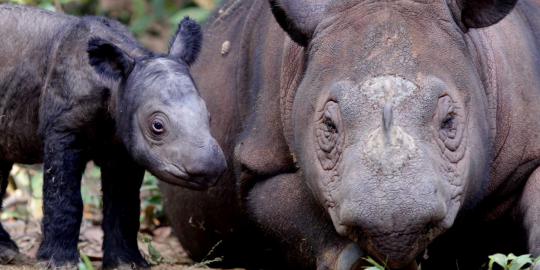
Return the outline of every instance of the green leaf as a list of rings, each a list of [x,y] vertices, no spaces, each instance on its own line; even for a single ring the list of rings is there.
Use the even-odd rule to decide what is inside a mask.
[[[55,6],[51,3],[43,3],[39,5],[40,8],[50,11],[56,11]]]
[[[30,183],[32,194],[31,194],[33,198],[40,199],[44,196],[42,196],[43,184],[43,174],[41,173],[35,173],[31,178]]]
[[[206,20],[209,16],[211,13],[210,11],[202,9],[203,8],[193,7],[189,7],[179,11],[170,18],[169,22],[176,27],[181,20],[185,17],[188,16],[193,19],[200,23],[206,21]]]
[[[364,270],[384,270],[384,268],[379,268],[375,266],[372,266],[364,268]]]
[[[504,268],[502,269],[508,269],[508,259],[506,255],[498,253],[499,254],[496,254],[489,256],[490,261],[489,264],[489,270],[493,270],[493,264],[495,263],[502,267]]]
[[[89,258],[84,253],[80,252],[80,255],[82,259],[82,261],[83,262],[79,263],[79,270],[95,270]]]
[[[362,258],[372,266],[369,267],[364,269],[373,270],[385,270],[385,268],[384,266],[380,264],[372,258],[370,257],[366,257],[368,258]]]
[[[533,262],[531,255],[525,254],[527,255],[522,255],[517,257],[513,256],[513,258],[509,268],[511,270],[518,270],[525,269],[524,267],[527,265],[532,264]]]
[[[147,202],[151,204],[157,205],[161,205],[162,199],[161,201],[161,196],[155,195],[157,196],[153,196],[149,198],[148,198]]]
[[[9,219],[17,219],[22,220],[27,219],[29,214],[28,213],[26,210],[22,209],[21,211],[15,211],[3,210],[3,211],[0,215],[0,219],[4,220]]]
[[[158,18],[160,19],[164,17],[165,15],[165,4],[163,0],[152,0],[151,2],[153,10],[154,15]]]
[[[158,264],[162,262],[163,260],[163,258],[160,252],[152,245],[151,241],[150,240],[148,243],[148,251],[151,259],[154,263]]]
[[[135,33],[136,34],[140,34],[147,30],[150,26],[154,20],[154,17],[150,15],[149,16],[145,16],[141,17],[138,18],[133,21],[130,27],[131,31]]]

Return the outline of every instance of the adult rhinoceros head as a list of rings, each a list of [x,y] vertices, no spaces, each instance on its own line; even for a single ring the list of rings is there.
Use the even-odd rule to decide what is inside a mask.
[[[327,210],[338,233],[357,241],[365,251],[386,261],[394,268],[400,268],[411,262],[436,237],[452,225],[460,209],[479,200],[481,186],[486,183],[492,144],[492,134],[482,69],[473,44],[466,33],[471,28],[490,26],[499,21],[512,10],[516,1],[492,0],[335,0],[270,0],[276,19],[294,41],[306,48],[305,72],[295,94],[291,117],[292,149],[313,193]]]

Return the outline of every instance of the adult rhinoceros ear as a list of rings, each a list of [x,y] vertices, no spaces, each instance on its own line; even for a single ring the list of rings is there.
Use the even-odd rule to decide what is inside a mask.
[[[175,59],[181,59],[189,65],[191,65],[197,58],[201,49],[203,36],[201,28],[199,24],[192,20],[188,17],[185,17],[180,23],[177,31],[175,35],[172,39],[170,43],[169,56]]]
[[[516,4],[518,0],[450,0],[450,7],[458,23],[463,30],[466,31],[470,28],[480,28],[490,26],[498,22],[511,12]]]
[[[329,0],[269,0],[274,16],[278,23],[291,38],[295,42],[304,47],[308,45],[317,26],[322,20],[331,1]]]
[[[126,77],[130,74],[134,64],[134,60],[118,47],[108,41],[98,38],[94,38],[89,41],[87,50],[89,62],[98,74],[118,80]]]

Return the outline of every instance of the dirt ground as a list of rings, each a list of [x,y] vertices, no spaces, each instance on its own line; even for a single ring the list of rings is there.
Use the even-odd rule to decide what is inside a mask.
[[[40,220],[43,216],[42,209],[42,180],[43,176],[40,166],[15,166],[11,173],[10,184],[0,212],[0,220],[20,249],[21,254],[11,266],[0,265],[0,270],[17,270],[36,269],[34,260],[41,238]],[[139,247],[143,255],[152,265],[152,269],[163,270],[169,270],[173,269],[186,270],[213,269],[206,266],[210,263],[221,260],[209,253],[204,263],[195,264],[190,260],[178,241],[172,234],[170,227],[163,226],[162,207],[162,201],[156,179],[152,177],[146,177],[141,192],[141,229],[139,233]],[[80,270],[96,270],[101,269],[103,232],[101,228],[102,211],[100,177],[99,169],[90,163],[83,178],[82,194],[84,206],[83,220],[79,240],[79,250],[83,258],[87,258],[90,263],[78,265]]]
[[[179,243],[171,234],[171,229],[168,227],[162,227],[149,232],[141,232],[139,236],[139,246],[143,254],[152,265],[152,270],[191,270],[214,269],[206,266],[205,263],[195,264],[189,259]],[[18,245],[21,252],[20,258],[17,258],[14,265],[4,266],[0,266],[1,270],[31,270],[38,269],[35,265],[35,256],[41,237],[39,222],[31,221],[26,223],[19,220],[12,221],[3,221],[4,226],[9,232]],[[93,225],[85,222],[82,227],[79,242],[79,249],[81,253],[88,257],[91,261],[95,270],[101,269],[100,267],[102,256],[101,247],[103,234],[101,228],[97,225]],[[218,258],[213,258],[209,255],[208,262],[220,259]],[[79,269],[93,270],[83,266]]]

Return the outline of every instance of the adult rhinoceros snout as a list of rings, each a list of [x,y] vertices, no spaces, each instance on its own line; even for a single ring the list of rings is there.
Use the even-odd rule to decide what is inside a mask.
[[[432,240],[431,236],[437,229],[435,224],[426,224],[424,228],[413,228],[406,231],[382,232],[373,233],[360,231],[358,228],[349,230],[349,238],[359,244],[364,252],[369,256],[384,262],[391,269],[403,269],[415,261],[416,259]]]
[[[374,197],[371,202],[366,201],[353,203],[344,203],[339,212],[336,230],[341,235],[347,237],[356,242],[370,255],[386,261],[394,268],[398,269],[411,263],[427,246],[432,240],[444,230],[443,222],[447,214],[446,204],[440,199],[436,188],[432,188],[430,195],[423,198],[402,199],[401,203],[397,198],[394,202],[386,201],[379,203],[374,203]]]

